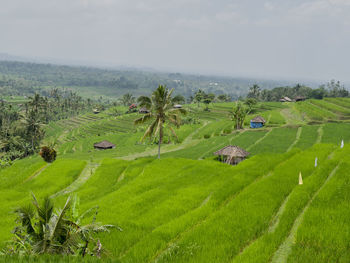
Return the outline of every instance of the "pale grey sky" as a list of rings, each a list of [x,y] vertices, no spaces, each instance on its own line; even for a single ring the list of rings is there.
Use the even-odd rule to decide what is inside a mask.
[[[76,60],[99,64],[143,66],[166,70],[182,72],[193,72],[234,76],[250,76],[270,78],[312,79],[327,80],[333,78],[343,81],[350,81],[350,0],[240,0],[108,0],[0,0],[0,52],[32,57],[58,58],[64,60]]]

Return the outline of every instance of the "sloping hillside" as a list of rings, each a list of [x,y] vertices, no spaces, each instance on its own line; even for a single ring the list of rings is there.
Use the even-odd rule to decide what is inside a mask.
[[[349,235],[349,198],[350,186],[347,172],[350,167],[350,137],[347,111],[350,107],[350,100],[340,99],[322,101],[309,101],[292,104],[268,103],[260,105],[248,119],[262,114],[268,122],[264,128],[251,130],[247,127],[239,132],[233,131],[233,124],[228,115],[232,103],[214,104],[208,113],[194,105],[188,106],[190,117],[197,119],[196,124],[184,124],[177,132],[182,143],[170,142],[162,147],[162,158],[158,160],[154,158],[157,146],[150,142],[138,143],[145,127],[135,127],[132,122],[139,114],[129,114],[116,117],[103,112],[99,115],[87,115],[52,123],[47,128],[46,142],[56,141],[59,153],[58,158],[53,164],[47,164],[37,156],[18,161],[12,166],[0,171],[1,206],[0,237],[1,247],[11,236],[11,230],[14,226],[13,208],[30,200],[30,192],[34,193],[40,198],[48,195],[53,197],[56,203],[62,205],[68,195],[78,194],[83,209],[99,205],[98,221],[121,226],[123,233],[113,229],[110,234],[103,234],[100,238],[103,245],[109,252],[110,262],[345,262],[349,257],[348,245]],[[214,160],[213,152],[228,144],[238,145],[250,152],[251,157],[234,167]],[[116,148],[104,151],[93,150],[92,144],[105,139],[116,144]],[[38,258],[26,258],[25,261],[75,261],[79,262],[80,258],[43,257]],[[298,184],[299,172],[303,178],[303,185]],[[344,148],[339,147],[342,139],[346,143]],[[319,160],[315,167],[315,157]]]

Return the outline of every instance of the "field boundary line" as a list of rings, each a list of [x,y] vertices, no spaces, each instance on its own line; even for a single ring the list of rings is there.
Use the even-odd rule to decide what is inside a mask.
[[[34,173],[24,180],[23,183],[25,183],[33,179],[41,174],[47,167],[51,165],[50,163],[47,163],[45,164],[34,172]]]
[[[262,137],[256,141],[254,141],[256,142],[250,145],[250,146],[246,148],[247,152],[249,150],[258,144],[263,140],[272,132],[273,128],[270,128],[268,132]]]
[[[176,147],[168,149],[165,147],[162,148],[161,154],[176,151],[187,148],[193,146],[197,144],[202,140],[198,139],[193,139],[193,136],[210,123],[210,121],[205,121],[204,125],[194,131],[185,138],[184,141],[177,146],[172,144],[168,146],[176,146]],[[150,149],[146,149],[145,151],[129,155],[116,157],[118,159],[129,160],[133,160],[140,157],[155,156],[157,153],[158,149],[156,148],[152,148]]]
[[[227,142],[224,142],[222,143],[211,148],[209,148],[211,149],[207,151],[202,154],[198,159],[203,159],[205,155],[213,151],[217,148],[220,148],[224,145],[228,143]],[[231,141],[236,138],[238,137],[246,131],[244,131],[238,134],[234,134],[234,136],[231,136],[233,137],[229,139],[228,142],[230,145],[231,143]]]
[[[84,168],[81,172],[77,179],[74,181],[68,186],[60,191],[55,193],[56,194],[51,195],[52,198],[63,195],[68,194],[75,191],[81,187],[95,172],[97,169],[101,164],[102,163],[95,163],[89,162]]]
[[[324,131],[323,132],[324,124],[322,124],[317,130],[317,134],[318,134],[315,144],[321,143]]]
[[[248,130],[243,130],[242,132],[238,132],[240,133],[232,137],[229,141],[230,145],[232,142],[232,140],[238,137],[242,136],[242,134],[243,134]]]
[[[323,101],[330,104],[331,104],[344,109],[347,110],[349,110],[349,108],[347,108],[341,105],[337,104],[332,101],[326,100]],[[340,114],[343,116],[344,116],[344,113]]]
[[[267,119],[266,124],[269,124],[270,120],[272,116],[272,114],[270,113]]]
[[[123,171],[119,177],[118,176],[117,183],[118,183],[124,179],[126,170],[128,169],[130,165],[128,165]]]
[[[325,186],[334,175],[338,169],[340,165],[340,163],[338,163],[338,164],[332,171],[321,186],[314,194],[294,222],[289,235],[280,246],[276,252],[274,254],[271,262],[274,263],[287,262],[288,257],[291,253],[293,244],[295,244],[296,239],[297,231],[302,222],[303,222],[304,216],[306,212],[315,198],[316,198],[319,193]]]
[[[299,142],[302,132],[302,127],[299,127],[296,134],[296,138],[292,144],[291,144],[287,150],[287,152],[291,150],[292,150],[293,147]]]
[[[323,108],[320,106],[309,101],[307,103],[310,105],[315,107],[321,110],[323,110],[331,114],[332,115],[333,115],[337,118],[339,118],[339,115],[325,108]],[[328,119],[330,118],[328,117],[322,117]]]
[[[185,230],[181,232],[167,243],[166,248],[163,249],[154,256],[150,261],[151,262],[157,262],[157,261],[163,253],[168,250],[171,245],[178,241],[187,233],[195,229],[207,221],[217,213],[221,211],[223,208],[227,207],[228,204],[238,196],[247,188],[265,178],[273,174],[273,172],[276,168],[277,167],[284,164],[294,156],[296,155],[294,154],[285,160],[284,160],[265,174],[266,175],[259,176],[252,181],[237,192],[232,195],[229,196],[219,204],[216,208],[213,209],[212,213],[209,214],[204,218],[200,220],[196,223]]]

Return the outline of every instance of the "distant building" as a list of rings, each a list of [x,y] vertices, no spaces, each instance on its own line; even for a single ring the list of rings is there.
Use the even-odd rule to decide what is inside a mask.
[[[104,141],[97,143],[94,144],[94,148],[97,149],[101,150],[110,149],[114,149],[116,147],[115,144],[112,143],[108,141],[104,140]]]
[[[101,112],[97,109],[94,109],[93,112],[95,114],[99,114]]]
[[[280,99],[280,102],[292,102],[292,100],[288,97],[284,97]]]
[[[182,105],[178,104],[174,105],[173,107],[177,109],[181,109],[182,107]]]
[[[150,111],[146,108],[140,108],[139,111],[139,113],[144,114],[150,113]]]
[[[254,118],[250,121],[250,127],[253,128],[260,128],[264,126],[266,122],[264,118],[260,116],[258,116]]]
[[[305,101],[306,99],[307,98],[302,96],[298,96],[294,98],[296,99],[295,100],[296,102],[301,101]]]
[[[216,152],[214,152],[214,155],[218,155],[218,158],[221,162],[233,165],[236,165],[242,161],[246,159],[246,158],[250,153],[247,152],[241,148],[237,146],[236,146],[229,145],[225,147]]]

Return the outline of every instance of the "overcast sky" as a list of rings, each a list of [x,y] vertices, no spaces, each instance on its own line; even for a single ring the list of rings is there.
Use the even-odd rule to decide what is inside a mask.
[[[332,78],[350,82],[350,0],[273,0],[269,1],[259,0],[82,0],[0,0],[0,51],[14,55],[84,61],[99,64],[142,66],[163,70],[236,76],[252,76],[256,77],[327,80]]]

